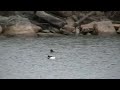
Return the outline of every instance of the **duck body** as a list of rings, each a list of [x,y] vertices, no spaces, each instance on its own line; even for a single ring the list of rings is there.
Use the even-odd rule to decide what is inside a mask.
[[[54,52],[51,48],[50,52],[53,53]]]
[[[48,54],[48,59],[55,59],[55,57],[53,56],[49,56]]]

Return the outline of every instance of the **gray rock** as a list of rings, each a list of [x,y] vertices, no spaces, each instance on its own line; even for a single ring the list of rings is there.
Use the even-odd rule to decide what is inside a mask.
[[[60,31],[60,30],[56,28],[52,28],[52,31],[56,32],[54,33],[59,33]]]
[[[57,33],[53,30],[50,30],[51,33]]]
[[[101,34],[107,34],[111,35],[112,34],[116,34],[116,30],[115,30],[114,26],[113,26],[111,21],[103,21],[95,23],[97,24],[97,28],[96,28],[100,35]]]
[[[6,27],[3,33],[5,35],[21,35],[34,36],[36,35],[36,33],[30,21],[26,18],[24,18],[20,16],[10,16],[9,18],[8,16]]]
[[[41,32],[42,32],[43,29],[41,27],[34,24],[32,24],[32,27],[36,33]]]
[[[74,27],[70,25],[66,25],[61,29],[63,30],[71,33],[75,32],[75,27]]]
[[[44,20],[54,26],[58,27],[59,28],[63,27],[66,23],[65,21],[52,15],[47,13],[43,11],[37,11],[36,14],[38,17]]]
[[[67,25],[72,26],[73,26],[75,22],[71,17],[67,17],[66,21],[67,23]]]
[[[119,34],[120,34],[120,27],[116,32]]]
[[[66,29],[62,29],[61,28],[60,33],[65,35],[69,35],[74,34],[72,32],[68,31],[64,30]]]
[[[78,19],[78,17],[76,15],[72,15],[72,19],[75,21],[79,20]]]
[[[0,11],[0,15],[3,16],[7,16],[16,15],[16,11]]]
[[[56,36],[63,36],[61,34],[53,33],[37,33],[38,37],[40,36],[41,38],[41,36],[45,37]]]
[[[3,31],[1,25],[0,27],[0,35],[2,32]]]
[[[81,26],[82,30],[81,31],[86,34],[86,33],[90,32],[94,32],[91,34],[95,34],[96,32],[96,36],[98,32],[99,35],[107,35],[105,34],[109,35],[116,34],[116,31],[111,21],[100,21],[98,22],[92,22],[88,24],[82,25]],[[95,25],[95,26],[94,27],[94,25]]]
[[[6,27],[8,19],[8,17],[2,16],[0,16],[0,24],[2,28]]]
[[[72,15],[72,11],[49,11],[49,12],[62,17],[68,17]]]
[[[50,30],[49,30],[45,29],[47,30],[42,30],[43,33],[50,33]]]

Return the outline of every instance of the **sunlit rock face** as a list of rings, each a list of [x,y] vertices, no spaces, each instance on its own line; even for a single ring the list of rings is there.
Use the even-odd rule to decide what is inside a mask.
[[[8,20],[10,21],[4,31],[4,35],[29,35],[32,36],[30,35],[34,36],[36,33],[34,29],[35,29],[31,23],[27,18],[24,18],[20,16],[11,16],[11,18],[10,16]]]

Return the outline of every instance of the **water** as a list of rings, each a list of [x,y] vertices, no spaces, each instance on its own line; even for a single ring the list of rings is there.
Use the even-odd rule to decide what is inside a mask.
[[[120,36],[101,36],[103,37],[97,36],[83,36],[77,37],[69,36],[65,36],[63,37],[49,37],[29,38],[18,38],[14,37],[10,38],[0,37],[0,78],[3,79],[120,79]],[[55,60],[51,60],[47,59],[47,55],[52,55],[56,57],[56,59]],[[56,52],[51,54],[48,50],[52,49]]]

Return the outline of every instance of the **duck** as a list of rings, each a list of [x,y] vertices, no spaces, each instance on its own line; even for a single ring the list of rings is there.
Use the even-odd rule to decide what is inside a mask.
[[[55,52],[52,48],[50,51],[51,53]]]
[[[55,57],[53,56],[48,55],[48,59],[55,59]]]

